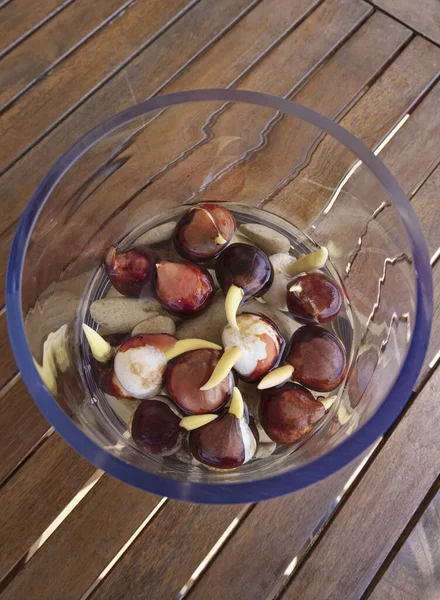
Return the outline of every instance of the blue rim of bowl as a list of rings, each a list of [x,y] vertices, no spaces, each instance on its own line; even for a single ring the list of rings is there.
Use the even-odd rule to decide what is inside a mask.
[[[240,503],[268,499],[295,491],[326,477],[343,467],[365,450],[392,425],[404,407],[411,393],[422,365],[428,345],[433,309],[433,285],[429,254],[420,225],[410,204],[403,191],[388,169],[359,139],[330,119],[304,106],[285,99],[255,92],[223,89],[200,89],[155,97],[126,109],[97,126],[84,136],[61,157],[43,179],[30,200],[21,219],[13,241],[8,263],[6,286],[7,323],[12,349],[23,379],[32,396],[43,414],[61,436],[80,454],[97,467],[130,484],[150,492],[181,500],[206,503]],[[392,389],[374,415],[357,431],[331,451],[298,469],[260,480],[225,484],[185,482],[146,472],[108,453],[80,430],[60,407],[40,379],[27,343],[21,308],[21,280],[27,247],[33,226],[46,199],[58,181],[76,160],[105,135],[151,111],[187,103],[209,101],[238,102],[257,105],[290,114],[322,129],[347,147],[367,165],[383,186],[400,215],[411,243],[417,279],[417,304],[413,335],[405,361]]]

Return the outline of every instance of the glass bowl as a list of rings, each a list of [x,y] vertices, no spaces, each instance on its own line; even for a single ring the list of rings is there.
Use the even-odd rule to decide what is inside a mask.
[[[295,102],[254,92],[212,89],[188,91],[154,98],[125,110],[93,129],[64,154],[41,182],[23,214],[11,249],[7,277],[7,321],[12,348],[24,381],[42,413],[68,443],[94,465],[131,484],[154,493],[195,502],[224,503],[256,501],[288,493],[324,478],[354,459],[387,430],[400,413],[411,392],[424,359],[432,315],[432,279],[428,252],[418,221],[401,188],[382,162],[353,135],[327,118]],[[133,448],[129,435],[109,419],[88,382],[81,326],[91,299],[102,294],[100,265],[105,247],[114,242],[127,246],[139,227],[154,227],[170,215],[178,215],[187,205],[201,201],[230,202],[245,220],[261,220],[278,230],[289,230],[295,239],[309,249],[325,244],[330,252],[330,270],[345,288],[351,315],[339,321],[337,334],[345,341],[351,357],[347,380],[325,422],[295,449],[281,449],[268,458],[251,462],[234,471],[219,473],[174,460],[148,457]],[[41,379],[36,364],[42,361],[44,343],[50,333],[63,343],[57,350],[65,364],[56,375],[56,394],[52,395]]]

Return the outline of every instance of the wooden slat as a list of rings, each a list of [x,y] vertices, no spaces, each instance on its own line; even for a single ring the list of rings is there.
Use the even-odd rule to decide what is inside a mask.
[[[197,584],[189,596],[191,600],[222,600],[226,597],[248,600],[264,599],[275,596],[285,582],[284,575],[294,558],[305,550],[320,527],[329,518],[337,503],[337,496],[344,494],[344,487],[352,474],[363,460],[361,456],[335,474],[324,480],[288,496],[258,504],[240,527],[239,531],[230,541]]]
[[[372,16],[326,63],[294,96],[295,100],[316,109],[333,118],[340,115],[369,82],[376,77],[392,57],[408,40],[409,30],[381,14]],[[274,116],[271,112],[235,105],[218,118],[212,130],[219,135],[240,135],[241,122],[244,130],[241,136],[250,146],[254,137],[258,143],[264,128],[264,139],[269,139],[270,143],[259,145],[248,164],[244,184],[234,196],[236,202],[258,204],[274,186],[273,164],[277,165],[277,181],[294,168],[292,156],[297,164],[307,157],[318,133],[312,128],[300,127],[296,120],[282,120],[267,128],[267,120]],[[205,172],[200,166],[205,164],[208,146],[203,144],[199,149],[155,181],[129,203],[131,218],[136,218],[136,211],[156,200],[169,203],[171,198],[187,200],[189,196],[182,193],[181,181],[189,179],[191,190],[198,190],[203,184]],[[222,198],[223,179],[219,178],[217,183],[209,185],[208,198]],[[250,114],[255,122],[251,131],[254,136],[251,140],[247,124]],[[242,168],[241,161],[235,161],[231,174]],[[245,80],[239,85],[248,87]],[[261,85],[260,90],[271,91]],[[215,147],[211,146],[211,153],[215,153]],[[291,136],[285,133],[290,128]],[[276,69],[276,62],[271,67]]]
[[[37,28],[65,5],[69,4],[69,0],[33,0],[32,5],[32,10],[29,10],[29,4],[28,0],[15,0],[9,4],[3,7],[0,19],[0,55],[7,48]]]
[[[232,522],[231,515],[239,515],[240,506],[220,505],[214,508],[207,505],[198,505],[185,503],[169,502],[147,530],[131,547],[110,573],[93,596],[93,600],[103,599],[108,600],[127,598],[131,600],[161,600],[175,598],[182,587],[186,584],[193,572]],[[226,580],[230,575],[224,574]]]
[[[440,387],[440,368],[429,380],[337,516],[320,542],[294,578],[282,600],[306,598],[349,600],[361,597],[366,588],[399,537],[411,517],[438,476],[440,469],[440,449],[438,443],[438,433],[440,425],[440,412],[438,408],[438,391]]]
[[[425,360],[421,372],[422,376],[424,376],[430,371],[430,364],[437,356],[440,350],[440,298],[438,292],[434,301],[434,310],[432,327],[430,340]],[[440,262],[438,261],[434,266],[433,271],[434,289],[438,291],[440,288]],[[437,366],[440,366],[439,362]]]
[[[437,600],[439,596],[440,584],[440,573],[438,567],[440,563],[440,546],[439,542],[440,520],[440,491],[432,501],[385,573],[369,598],[373,600]]]
[[[106,476],[104,476],[18,574],[0,596],[2,600],[24,598],[31,600],[45,598],[52,600],[79,600],[133,534],[142,524],[160,501],[160,497],[151,495]],[[148,528],[141,536],[142,545],[150,545]]]
[[[261,590],[262,598],[277,591],[283,582],[283,575],[291,560],[302,551],[318,528],[328,517],[335,503],[335,498],[343,492],[345,484],[355,470],[358,461],[324,481],[288,497],[259,505],[241,526],[239,534],[233,538],[226,548],[214,562],[190,596],[191,600],[201,600],[209,596],[213,600],[225,594],[245,600],[253,600],[255,589]],[[346,116],[345,120],[355,124],[359,123],[366,110],[364,100],[374,98],[375,110],[387,117],[387,105],[395,107],[394,117],[406,108],[398,102],[397,96],[402,93],[410,104],[432,75],[428,68],[425,82],[416,76],[412,93],[410,80],[406,82],[404,88],[395,85],[397,80],[406,78],[409,58],[403,53],[374,85],[369,92]],[[428,209],[423,199],[425,191],[423,186],[414,199],[414,208],[423,230],[435,240],[439,232],[432,233],[432,206]],[[225,581],[218,587],[226,571],[231,575],[225,589]],[[400,61],[401,77],[395,64]],[[389,112],[388,117],[393,123],[393,113]],[[434,208],[439,204],[436,196]],[[440,313],[436,322],[440,326]],[[410,46],[407,50],[411,56],[412,51]],[[437,336],[437,344],[440,348],[440,340]]]
[[[9,342],[6,320],[6,314],[4,313],[0,315],[0,339],[2,343],[2,351],[0,354],[0,389],[14,376],[14,374],[18,371]]]
[[[49,429],[49,425],[30,396],[23,382],[19,380],[15,385],[0,397],[0,426],[2,433],[0,440],[0,454],[1,458],[0,469],[0,484],[17,464],[34,446]]]
[[[438,192],[440,188],[440,167],[437,168],[417,192],[412,200],[412,205],[418,216],[419,220],[423,220],[426,224],[424,231],[429,250],[431,256],[434,256],[435,252],[440,248],[440,195]]]
[[[342,119],[341,124],[373,149],[401,118],[431,80],[438,75],[440,68],[440,49],[421,38],[416,38],[389,67],[374,85],[348,114]],[[291,214],[294,205],[295,223],[300,227],[306,227],[329,200],[334,190],[353,162],[353,154],[330,136],[326,136],[313,153],[310,160],[288,184],[277,193],[273,200],[264,205],[266,209],[282,216]],[[415,64],[419,65],[417,69],[413,69]],[[400,154],[396,148],[396,155]]]
[[[22,92],[56,64],[76,47],[82,43],[107,20],[115,16],[122,7],[127,4],[126,0],[95,0],[92,4],[87,0],[77,0],[52,19],[26,40],[13,49],[0,63],[0,79],[2,83],[0,90],[0,107],[2,107]]]
[[[371,0],[375,5],[384,10],[393,17],[403,22],[413,29],[417,31],[438,44],[440,44],[440,3],[436,0],[418,0],[416,4],[413,0]]]
[[[212,38],[220,33],[250,2],[226,0],[220,4],[214,0],[203,0],[138,56],[132,62],[92,96],[1,178],[0,193],[0,221],[9,234],[7,241],[0,240],[0,267],[0,286],[3,286],[11,230],[39,181],[58,157],[81,135],[107,117],[151,95],[199,52]],[[177,80],[182,90],[197,87],[197,71],[199,64],[207,86],[211,87],[227,85],[261,57],[277,39],[308,11],[311,5],[307,0],[293,3],[288,0],[267,0],[259,4],[213,46],[190,65]],[[197,36],[193,35],[194,28],[199,32]],[[177,84],[172,84],[174,92]]]
[[[26,552],[83,486],[96,469],[72,450],[57,434],[53,434],[48,440],[24,465],[11,479],[0,492],[0,580],[7,572]],[[20,427],[17,422],[14,427]]]
[[[128,8],[120,17],[116,19],[65,60],[50,74],[6,110],[0,118],[0,133],[2,140],[0,151],[0,172],[42,136],[62,117],[91,93],[92,89],[108,77],[144,45],[172,20],[178,18],[178,12],[190,6],[192,0],[169,0],[165,2],[158,0],[140,0]],[[35,118],[37,112],[40,118]]]

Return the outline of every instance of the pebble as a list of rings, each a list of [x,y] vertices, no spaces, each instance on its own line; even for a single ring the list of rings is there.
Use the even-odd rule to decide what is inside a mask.
[[[272,264],[274,271],[274,279],[270,288],[263,298],[269,304],[279,310],[284,312],[288,312],[288,309],[286,301],[287,295],[287,284],[294,278],[285,271],[287,266],[293,263],[296,259],[290,255],[285,253],[279,253],[269,256],[269,259]]]
[[[259,443],[255,454],[254,457],[255,458],[259,459],[264,458],[271,456],[276,449],[276,445],[275,443],[271,441],[270,443]]]
[[[155,300],[140,300],[132,298],[120,297],[116,298],[104,298],[93,302],[90,308],[90,313],[92,317],[106,332],[117,333],[127,333],[132,331],[135,326],[149,318],[163,314],[163,310],[159,303]]]
[[[260,224],[244,224],[239,227],[239,231],[242,233],[268,255],[280,253],[288,253],[290,248],[290,243],[289,239],[274,229]]]
[[[152,334],[157,333],[166,334],[174,336],[176,331],[176,325],[170,317],[158,314],[153,317],[153,316],[141,322],[133,328],[132,334],[133,336],[139,334]]]
[[[124,422],[129,423],[130,420],[136,409],[139,404],[139,400],[118,399],[108,394],[105,394],[107,400],[111,407],[120,417]]]
[[[214,286],[214,290],[220,290],[220,286],[217,279],[216,274],[214,269],[208,269],[209,272],[213,280]]]
[[[258,409],[260,401],[261,392],[258,390],[256,385],[247,383],[239,379],[238,383],[238,387],[249,410],[249,412],[254,418],[258,418]]]
[[[259,422],[257,422],[256,425],[259,435],[259,440],[260,444],[270,444],[275,443],[269,437]]]
[[[172,235],[176,225],[176,222],[168,222],[151,229],[141,236],[136,240],[136,245],[144,244],[149,245],[158,244],[169,240]]]
[[[238,230],[236,230],[236,231],[232,240],[231,239],[231,244],[240,243],[245,243],[254,247],[259,247],[254,243],[246,236]]]
[[[195,338],[199,338],[222,345],[222,332],[227,322],[224,307],[225,298],[222,292],[217,292],[209,308],[202,314],[194,318],[183,321],[177,328],[176,335],[177,339]]]

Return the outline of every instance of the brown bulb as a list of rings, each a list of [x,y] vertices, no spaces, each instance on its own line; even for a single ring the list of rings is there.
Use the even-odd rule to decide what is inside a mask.
[[[291,339],[286,361],[294,367],[292,378],[303,385],[315,391],[322,392],[330,392],[337,388],[343,381],[347,370],[347,361],[345,348],[339,339],[323,328],[312,325],[305,325],[294,332]]]
[[[123,295],[136,298],[140,296],[141,292],[151,285],[152,277],[158,257],[156,252],[147,246],[140,245],[127,251],[117,253],[115,246],[110,246],[106,254],[104,261],[105,270],[113,286]]]
[[[221,205],[213,204],[203,204],[192,208],[182,216],[176,227],[174,234],[174,241],[176,249],[183,258],[195,262],[201,262],[216,258],[227,246],[234,235],[236,223],[232,213]]]
[[[223,329],[222,340],[225,350],[231,347],[238,346],[243,350],[243,357],[234,365],[234,369],[242,380],[252,383],[259,380],[278,364],[282,356],[286,344],[278,328],[272,320],[265,316],[260,314],[243,312],[236,318],[238,329],[228,325]]]
[[[186,431],[180,427],[180,417],[171,410],[167,403],[158,399],[150,399],[139,404],[133,416],[131,424],[131,434],[133,439],[138,447],[154,455],[168,456],[173,454],[182,447],[186,439]]]
[[[171,398],[185,414],[204,414],[217,411],[230,400],[234,384],[234,379],[232,373],[228,374],[222,382],[209,390],[203,391],[199,389],[210,379],[222,353],[218,350],[208,349],[202,349],[184,353],[171,362],[168,367],[166,383],[168,392]]]
[[[165,334],[140,334],[130,338],[120,346],[114,358],[114,372],[121,388],[132,397],[139,399],[149,398],[158,394],[162,390],[167,363],[165,352],[175,345],[177,340],[172,336]]]
[[[334,279],[322,273],[315,272],[307,274],[300,275],[291,281],[287,286],[287,304],[289,312],[301,323],[309,323],[314,324],[325,323],[335,319],[340,312],[343,304],[343,297],[341,289]]]
[[[287,383],[280,387],[267,389],[262,392],[259,408],[259,417],[262,427],[270,438],[278,444],[287,445],[297,443],[307,435],[313,427],[325,415],[325,409],[322,403],[315,399],[309,390],[297,384]]]
[[[195,316],[207,309],[212,300],[214,288],[213,280],[207,270],[195,265],[187,263],[177,263],[169,261],[162,261],[157,266],[156,273],[153,284],[153,289],[156,297],[162,306],[172,314],[183,318]]]
[[[270,287],[272,283],[274,274],[272,266],[267,256],[259,249],[244,243],[235,243],[231,245],[221,254],[216,263],[215,269],[217,278],[220,286],[225,294],[226,294],[232,284],[243,290],[244,296],[244,300],[252,296],[262,296]]]
[[[233,414],[226,412],[216,420],[190,433],[189,442],[190,451],[196,460],[209,467],[223,470],[236,468],[248,461],[255,454],[256,442],[253,433],[244,419],[237,419]]]

